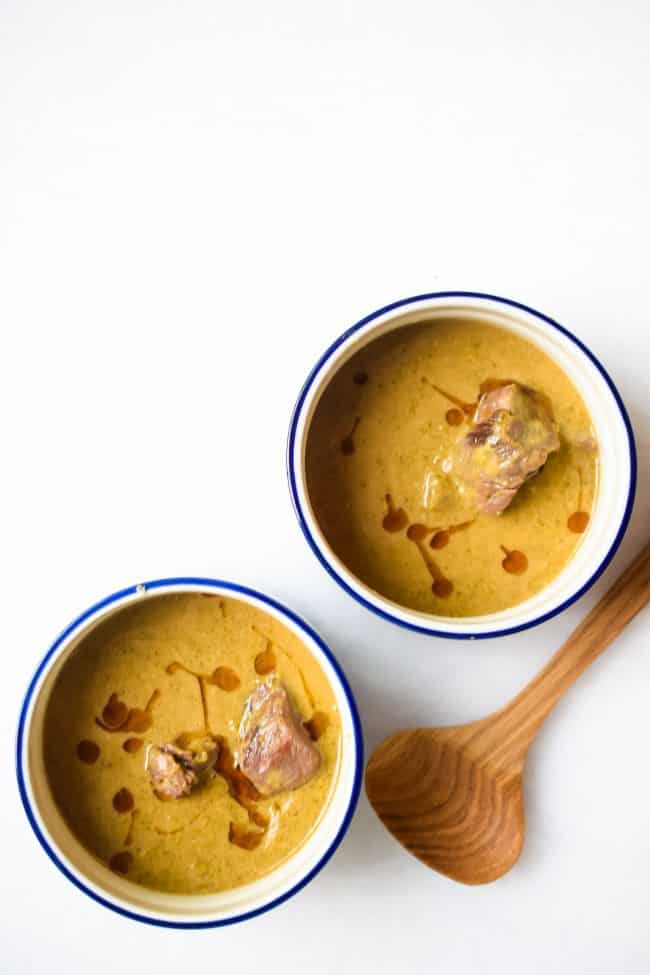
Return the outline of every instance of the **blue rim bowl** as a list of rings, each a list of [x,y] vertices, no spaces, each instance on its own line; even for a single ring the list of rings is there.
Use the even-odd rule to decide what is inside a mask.
[[[66,627],[46,652],[29,684],[20,712],[16,744],[16,771],[19,793],[29,823],[48,858],[74,886],[100,905],[132,920],[167,928],[197,929],[225,926],[253,918],[283,903],[304,888],[333,856],[350,825],[360,794],[363,765],[363,735],[355,701],[345,675],[332,652],[308,623],[278,601],[251,588],[226,581],[195,577],[182,577],[155,580],[118,591],[90,607]],[[214,592],[255,604],[296,633],[322,666],[335,694],[341,717],[343,740],[341,772],[324,816],[300,850],[279,867],[256,884],[205,897],[174,896],[151,891],[122,879],[85,851],[65,824],[50,795],[42,757],[42,740],[38,737],[48,693],[66,656],[92,627],[127,604],[169,592]]]
[[[319,562],[342,589],[367,609],[394,624],[424,634],[455,639],[482,639],[508,635],[536,626],[563,611],[588,590],[607,567],[622,540],[630,518],[636,486],[636,451],[630,419],[612,379],[593,353],[574,334],[548,316],[520,302],[490,294],[470,291],[444,291],[422,294],[395,301],[371,313],[343,332],[318,359],[301,389],[290,422],[287,447],[287,472],[292,503],[303,535]],[[310,422],[319,400],[330,379],[353,354],[379,336],[406,325],[452,314],[506,327],[540,347],[558,363],[577,386],[591,414],[600,448],[600,476],[596,502],[587,533],[566,568],[539,594],[509,610],[487,616],[456,618],[431,615],[408,609],[380,595],[355,577],[334,553],[320,529],[310,503],[306,481],[305,454]]]

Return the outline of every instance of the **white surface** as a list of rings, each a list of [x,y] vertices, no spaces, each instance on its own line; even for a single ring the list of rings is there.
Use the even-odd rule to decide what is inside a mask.
[[[61,626],[97,597],[138,579],[189,572],[241,579],[276,593],[318,627],[344,664],[359,698],[369,747],[400,725],[470,720],[501,704],[531,677],[649,534],[648,299],[650,9],[644,0],[616,4],[572,0],[540,5],[503,0],[491,4],[252,2],[3,2],[0,6],[0,192],[3,460],[2,496],[3,674],[0,692],[4,779],[0,962],[3,973],[264,972],[472,973],[647,973],[650,966],[647,877],[650,860],[647,759],[650,614],[638,620],[558,707],[531,753],[526,778],[528,842],[518,868],[492,887],[464,889],[427,870],[390,841],[363,801],[348,837],[330,865],[299,898],[246,926],[203,933],[157,931],[114,917],[78,893],[49,865],[24,820],[14,787],[11,748],[20,695],[37,660]],[[474,646],[403,634],[351,603],[318,566],[298,533],[284,480],[284,438],[293,397],[315,357],[343,327],[391,299],[445,285],[490,290],[523,300],[555,316],[589,342],[610,369],[632,413],[641,457],[641,485],[632,527],[608,578],[568,613],[532,633]]]

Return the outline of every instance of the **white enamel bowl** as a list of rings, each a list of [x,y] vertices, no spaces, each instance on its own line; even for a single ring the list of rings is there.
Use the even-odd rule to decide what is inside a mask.
[[[61,634],[43,658],[29,686],[20,715],[17,743],[17,776],[20,793],[29,822],[46,854],[69,880],[97,902],[129,918],[166,927],[197,928],[219,926],[250,918],[279,904],[303,888],[327,862],[337,848],[351,820],[359,795],[363,763],[363,743],[357,711],[348,683],[331,652],[307,624],[276,601],[253,590],[227,582],[206,579],[185,578],[160,580],[129,588],[108,597],[86,611]],[[207,592],[241,599],[272,615],[297,635],[319,663],[332,686],[341,721],[342,741],[340,772],[328,804],[320,820],[303,847],[276,870],[255,883],[213,895],[191,896],[166,894],[143,888],[116,874],[83,848],[65,823],[52,798],[45,773],[43,753],[43,723],[48,699],[64,661],[94,626],[133,602],[173,592]]]
[[[301,528],[312,550],[330,575],[356,600],[389,621],[420,632],[452,638],[486,638],[516,632],[541,623],[566,608],[592,585],[608,564],[620,542],[628,522],[634,498],[636,471],[634,440],[628,416],[614,384],[598,360],[574,335],[550,318],[522,304],[495,296],[471,292],[443,292],[416,296],[392,303],[361,320],[341,335],[316,363],[299,396],[290,425],[287,459],[291,495]],[[331,549],[316,520],[307,491],[305,464],[306,446],[311,420],[321,395],[336,372],[356,352],[380,336],[413,323],[452,315],[501,326],[526,338],[550,356],[572,380],[582,396],[591,415],[600,449],[600,477],[596,501],[587,531],[569,564],[545,589],[528,600],[512,608],[484,616],[455,618],[427,614],[403,607],[372,590],[352,574]]]

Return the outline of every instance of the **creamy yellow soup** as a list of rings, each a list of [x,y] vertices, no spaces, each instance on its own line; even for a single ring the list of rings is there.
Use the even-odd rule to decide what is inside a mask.
[[[454,617],[482,615],[510,608],[542,590],[567,564],[588,527],[597,489],[598,453],[590,416],[576,388],[558,365],[533,344],[506,329],[453,318],[403,327],[370,343],[345,364],[330,381],[315,410],[308,437],[306,459],[308,494],[318,523],[332,550],[350,571],[372,589],[396,603],[423,612]],[[449,458],[470,428],[481,385],[490,381],[513,381],[543,393],[550,401],[560,437],[560,449],[550,455],[540,472],[522,485],[511,504],[499,515],[478,513],[453,480]]]
[[[45,757],[47,774],[56,803],[75,835],[91,853],[135,883],[167,892],[191,894],[213,893],[253,882],[278,867],[300,848],[316,827],[328,803],[339,772],[340,724],[333,692],[319,664],[295,634],[261,610],[239,600],[203,594],[171,594],[148,599],[124,609],[95,628],[73,652],[56,680],[45,718]],[[237,772],[238,725],[247,699],[256,685],[274,675],[285,685],[295,710],[304,721],[322,757],[317,775],[300,788],[265,798],[239,798]],[[148,747],[208,733],[222,742],[217,774],[185,797],[163,802],[153,792],[145,767]]]

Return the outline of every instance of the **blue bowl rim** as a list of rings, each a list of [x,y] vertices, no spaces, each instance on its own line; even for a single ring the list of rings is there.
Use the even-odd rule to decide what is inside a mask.
[[[637,476],[637,455],[631,422],[618,390],[606,369],[585,344],[566,328],[548,316],[521,302],[488,293],[471,291],[439,291],[419,294],[394,301],[369,314],[344,331],[323,353],[310,372],[298,396],[290,421],[286,455],[287,473],[292,504],[302,532],[309,546],[322,566],[344,591],[364,607],[384,619],[405,629],[441,638],[477,640],[496,638],[524,631],[555,617],[584,595],[606,569],[617,551],[629,523],[635,497]],[[606,383],[616,403],[627,433],[630,464],[630,479],[625,509],[617,534],[609,550],[599,565],[582,587],[556,607],[527,622],[506,628],[477,633],[450,632],[406,621],[379,607],[351,588],[321,551],[309,528],[298,496],[294,458],[297,426],[306,397],[318,373],[340,346],[358,331],[376,319],[388,313],[415,303],[444,298],[468,298],[488,301],[526,312],[554,328],[572,342],[591,361]]]
[[[30,682],[21,707],[16,740],[16,775],[20,796],[28,821],[40,844],[49,858],[71,883],[97,903],[126,918],[159,927],[177,929],[201,929],[227,926],[245,921],[270,911],[298,893],[319,873],[335,853],[350,825],[360,796],[364,758],[363,733],[356,703],[348,681],[332,651],[308,623],[283,604],[253,588],[223,580],[189,576],[157,579],[120,590],[99,601],[83,612],[61,632],[41,660]],[[27,794],[22,758],[27,713],[34,690],[45,668],[62,643],[91,616],[114,603],[142,591],[143,585],[146,591],[192,585],[213,587],[230,592],[237,596],[257,599],[285,617],[310,637],[324,654],[333,668],[344,692],[352,719],[355,745],[355,768],[352,788],[346,812],[335,837],[316,865],[289,890],[259,907],[235,916],[223,919],[188,922],[155,918],[124,908],[97,894],[83,883],[66,867],[39,828]]]

